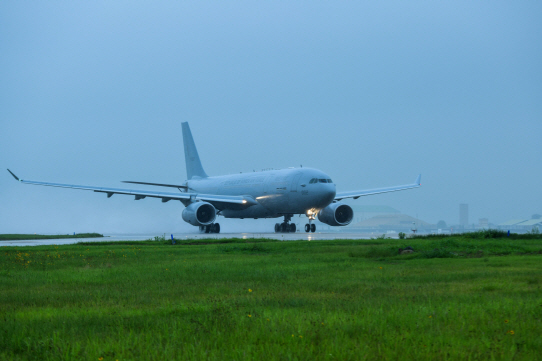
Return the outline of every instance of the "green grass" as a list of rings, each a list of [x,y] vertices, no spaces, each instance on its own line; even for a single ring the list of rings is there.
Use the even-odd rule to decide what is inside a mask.
[[[65,235],[49,235],[27,234],[0,234],[0,241],[11,240],[27,240],[50,239],[59,239],[88,238],[92,238],[103,237],[103,235],[98,233],[78,233],[80,234],[70,235],[71,234]]]
[[[97,360],[232,359],[287,360],[410,359],[414,360],[459,359],[534,360],[542,355],[542,242],[536,238],[511,240],[507,238],[476,239],[461,235],[454,237],[438,237],[398,240],[345,240],[309,242],[280,242],[265,240],[220,240],[180,241],[174,246],[161,239],[138,242],[103,242],[61,246],[17,247],[0,247],[0,359],[29,360]],[[416,252],[399,256],[398,249],[409,245]]]
[[[530,254],[539,253],[542,240],[534,239],[520,241],[507,239],[470,239],[464,236],[457,237],[431,238],[426,238],[411,240],[397,240],[393,242],[382,243],[365,248],[357,249],[349,254],[352,257],[377,258],[381,260],[399,258],[403,259],[406,257],[410,259],[417,258],[444,258],[465,257],[470,258],[475,257],[479,258],[485,256],[500,256],[514,254]],[[414,253],[407,255],[399,255],[399,248],[404,249],[409,246],[414,248]]]

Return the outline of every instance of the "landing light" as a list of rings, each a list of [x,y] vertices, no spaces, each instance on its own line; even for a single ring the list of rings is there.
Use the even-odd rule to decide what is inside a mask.
[[[246,200],[242,200],[243,205],[244,204],[248,202]]]

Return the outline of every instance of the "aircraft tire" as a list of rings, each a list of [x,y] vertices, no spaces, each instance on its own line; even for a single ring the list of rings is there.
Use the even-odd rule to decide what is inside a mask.
[[[206,227],[207,226],[199,226],[199,232],[201,233],[205,233]]]
[[[275,233],[279,233],[280,231],[280,224],[276,223],[275,226]]]
[[[288,230],[288,225],[287,223],[283,223],[280,225],[280,229],[282,233],[287,233],[289,229]]]
[[[308,232],[306,233],[310,232],[310,226],[307,222],[307,224],[305,224],[305,232]]]
[[[205,226],[205,233],[211,233],[211,227],[212,226],[209,225]]]
[[[296,227],[295,223],[291,223],[289,226],[289,232],[291,233],[295,233],[296,231]]]
[[[220,224],[218,223],[216,223],[212,225],[212,233],[218,233],[216,234],[220,233]]]
[[[311,224],[310,226],[310,230],[313,234],[316,230],[316,226],[315,224]]]

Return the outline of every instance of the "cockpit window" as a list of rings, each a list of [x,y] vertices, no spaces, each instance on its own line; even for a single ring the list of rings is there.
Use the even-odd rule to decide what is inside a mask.
[[[332,180],[330,179],[324,179],[312,178],[309,183],[311,184],[316,183],[332,183]]]

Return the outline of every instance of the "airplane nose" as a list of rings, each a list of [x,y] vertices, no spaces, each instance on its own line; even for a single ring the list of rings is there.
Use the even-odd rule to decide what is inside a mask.
[[[336,188],[335,184],[326,184],[325,188],[323,191],[325,197],[328,202],[331,203],[335,197],[336,193]]]

